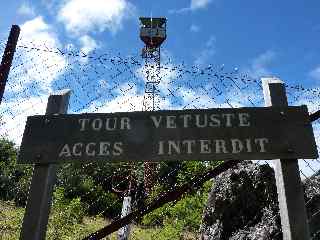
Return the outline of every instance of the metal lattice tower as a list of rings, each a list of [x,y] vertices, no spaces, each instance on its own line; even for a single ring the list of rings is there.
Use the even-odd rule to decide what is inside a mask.
[[[140,37],[145,45],[142,50],[142,56],[145,60],[145,65],[144,67],[146,76],[145,91],[143,102],[143,111],[153,111],[159,109],[159,101],[160,101],[157,87],[160,83],[161,77],[161,63],[160,58],[161,54],[160,50],[161,48],[161,44],[165,41],[166,37],[166,18],[152,18],[140,17],[140,21],[141,25],[140,30]],[[150,193],[153,185],[157,166],[157,164],[153,162],[144,162],[144,182],[146,195]]]
[[[159,85],[161,79],[160,70],[160,58],[161,54],[160,50],[161,48],[161,44],[165,41],[166,37],[166,18],[150,18],[140,17],[141,26],[140,29],[140,38],[145,44],[142,50],[142,56],[145,60],[146,79],[147,79],[145,86],[145,93],[143,101],[143,111],[151,111],[159,109],[158,104],[159,102],[157,86]]]

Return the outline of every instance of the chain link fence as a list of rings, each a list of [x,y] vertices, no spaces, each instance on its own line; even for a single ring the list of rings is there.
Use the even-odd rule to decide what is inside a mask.
[[[48,236],[52,239],[81,239],[120,217],[124,197],[130,195],[132,199],[132,211],[151,204],[162,197],[168,195],[163,204],[151,209],[149,215],[139,214],[131,221],[131,239],[199,239],[198,230],[202,214],[212,183],[202,174],[215,168],[221,162],[179,161],[157,163],[153,189],[148,195],[143,191],[144,175],[143,162],[127,163],[123,162],[119,163],[97,162],[93,163],[67,163],[59,166],[57,183],[54,192],[53,205],[48,226]],[[146,66],[139,55],[124,55],[112,51],[100,53],[96,52],[87,54],[73,48],[54,48],[41,44],[20,39],[17,48],[0,110],[0,137],[14,142],[17,148],[21,142],[27,116],[44,114],[48,97],[51,92],[63,89],[72,89],[68,113],[87,113],[131,111],[139,111],[143,109],[142,103],[146,97],[145,91],[146,75],[156,67],[151,65]],[[255,79],[238,69],[228,69],[222,66],[189,66],[163,54],[160,75],[161,82],[155,91],[156,110],[214,108],[264,107],[261,79]],[[8,175],[8,179],[15,182],[11,192],[1,197],[5,200],[14,200],[20,208],[19,213],[9,218],[0,215],[0,234],[5,237],[8,231],[16,231],[18,237],[19,229],[11,230],[4,226],[9,226],[11,221],[20,226],[26,201],[33,166],[21,165],[12,165],[13,171]],[[286,87],[289,105],[307,105],[310,113],[319,110],[319,97],[320,89],[291,85],[289,80]],[[310,160],[301,159],[299,164],[302,181],[308,181],[320,173],[320,159]],[[316,140],[319,147],[319,121],[314,121],[313,127]],[[176,199],[168,197],[172,191],[179,189],[181,194]],[[4,51],[5,41],[0,41],[0,53]],[[272,161],[258,161],[259,164],[268,164],[272,165]],[[6,207],[9,213],[12,207],[9,203]],[[314,191],[319,191],[319,186],[314,185]],[[190,179],[197,184],[190,186]],[[114,234],[109,238],[116,239]],[[315,216],[319,212],[312,212]]]

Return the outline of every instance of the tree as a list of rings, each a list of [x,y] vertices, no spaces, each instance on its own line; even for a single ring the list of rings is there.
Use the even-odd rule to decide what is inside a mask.
[[[0,141],[0,199],[5,200],[13,200],[19,205],[23,205],[26,203],[28,191],[30,183],[32,171],[32,167],[25,165],[17,165],[17,158],[18,150],[13,142],[3,138]]]

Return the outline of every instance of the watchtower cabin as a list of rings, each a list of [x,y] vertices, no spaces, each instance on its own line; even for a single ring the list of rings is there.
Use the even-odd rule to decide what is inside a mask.
[[[142,57],[145,58],[151,58],[160,51],[160,47],[163,42],[165,41],[166,37],[166,23],[167,19],[165,18],[153,18],[141,17],[139,18],[140,22],[140,38],[145,44],[144,48],[142,50]]]

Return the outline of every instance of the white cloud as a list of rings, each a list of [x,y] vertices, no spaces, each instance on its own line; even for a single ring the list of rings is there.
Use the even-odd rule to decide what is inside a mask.
[[[246,69],[245,70],[244,72],[253,78],[259,78],[263,76],[270,75],[271,73],[271,71],[269,69],[270,64],[274,61],[276,57],[276,53],[275,52],[271,50],[267,50],[267,51],[261,54],[252,60],[251,59],[250,67]]]
[[[173,9],[169,10],[169,13],[172,14],[178,14],[196,10],[208,8],[206,7],[213,1],[211,0],[191,0],[189,7],[187,7],[179,9]]]
[[[35,11],[34,9],[29,3],[25,2],[21,4],[17,11],[18,14],[25,16],[31,16],[31,17],[35,16]]]
[[[81,52],[85,54],[88,54],[97,48],[98,48],[98,45],[95,40],[91,37],[87,35],[83,35],[85,36],[82,36],[79,40],[81,44]]]
[[[183,87],[185,88],[181,88],[179,92],[178,92],[183,101],[182,106],[183,104],[183,108],[190,109],[205,108],[216,107],[216,105],[212,100],[207,94],[203,94],[199,89],[197,90],[195,90],[187,88]]]
[[[51,83],[62,73],[66,65],[66,60],[62,55],[46,52],[37,51],[33,50],[29,51],[22,50],[20,60],[22,61],[23,65],[15,70],[15,72],[20,78],[10,80],[17,84],[11,84],[13,87],[9,90],[14,91],[21,91],[27,84],[34,83],[38,83],[41,90],[48,92],[51,90]],[[26,44],[30,46],[34,45],[35,47],[45,49],[47,47],[55,49],[60,46],[60,42],[54,33],[54,29],[44,21],[42,16],[39,16],[29,21],[28,21],[21,25],[21,40],[19,43],[22,45]]]
[[[88,55],[99,47],[95,39],[94,39],[88,35],[85,35],[81,37],[80,36],[79,41],[81,46],[80,49],[81,55],[85,55],[84,56]],[[90,58],[85,57],[81,57],[83,58],[80,58],[80,62],[83,63],[87,63],[89,59]],[[74,46],[70,47],[73,48],[74,48]]]
[[[136,72],[143,80],[145,82],[147,82],[149,75],[149,81],[158,81],[161,83],[157,86],[161,91],[165,91],[169,88],[169,84],[171,80],[175,78],[177,74],[175,71],[170,71],[175,67],[171,64],[161,65],[160,71],[160,75],[158,72],[158,66],[154,63],[155,64],[150,64],[147,66],[143,66],[137,69]]]
[[[190,31],[193,32],[197,33],[198,32],[200,31],[200,27],[197,25],[196,24],[192,24],[190,27]]]
[[[129,87],[128,83],[126,83],[124,84],[118,88],[117,96],[113,99],[109,101],[103,102],[95,102],[90,105],[89,108],[84,110],[83,112],[88,112],[107,113],[118,112],[137,111],[141,111],[142,107],[143,95],[139,94],[135,85],[133,88]],[[124,95],[120,89],[122,89],[127,90]]]
[[[135,10],[135,6],[129,2],[125,0],[89,0],[68,0],[60,9],[58,13],[58,20],[65,24],[66,30],[77,35],[85,34],[91,31],[99,31],[101,32],[107,29],[114,33],[121,29],[124,20],[134,15]]]
[[[173,107],[169,102],[169,98],[164,98],[162,97],[170,94],[169,90],[173,87],[171,82],[177,77],[177,72],[172,70],[174,67],[172,64],[168,63],[164,65],[161,65],[160,74],[159,74],[156,63],[146,66],[142,66],[136,70],[136,73],[146,84],[147,80],[152,81],[159,81],[159,85],[155,85],[155,102],[156,110],[160,110],[169,109]],[[152,107],[152,100],[145,99],[146,106],[149,111]],[[170,53],[166,51],[165,55],[166,56],[162,55],[163,59],[169,57]],[[151,83],[148,88],[150,88],[149,91],[153,88]],[[148,78],[149,75],[149,80]]]
[[[139,91],[136,85],[132,85],[132,83],[125,82],[118,87],[116,93],[116,97],[109,101],[101,102],[95,102],[90,105],[87,109],[83,110],[83,112],[96,112],[101,113],[122,112],[141,111],[145,110],[143,106],[145,99],[145,95],[144,91]],[[160,101],[158,107],[161,109],[168,109],[170,104],[169,104],[168,100]]]
[[[247,106],[245,107],[259,106],[263,105],[263,96],[261,92],[257,94],[258,87],[255,83],[251,82],[242,81],[241,78],[248,79],[255,79],[259,82],[261,77],[271,75],[273,74],[269,68],[270,65],[276,57],[276,52],[269,50],[264,52],[256,57],[250,60],[248,66],[244,66],[240,71],[237,67],[232,71],[225,71],[227,72],[224,79],[224,84],[219,85],[223,94],[222,93],[220,101],[226,102],[232,106],[235,107]],[[224,65],[222,65],[220,70],[223,75]]]
[[[196,109],[217,108],[224,108],[239,107],[243,107],[244,105],[234,100],[236,100],[237,99],[230,98],[227,103],[227,101],[225,101],[226,97],[222,97],[224,101],[219,101],[219,99],[215,97],[215,99],[211,98],[209,94],[201,88],[197,88],[195,89],[183,87],[184,88],[181,88],[179,92],[178,92],[183,101],[182,103],[182,107],[186,109]]]
[[[42,17],[39,16],[21,25],[21,39],[18,45],[25,45],[30,47],[29,49],[17,48],[17,51],[14,65],[17,66],[12,68],[9,77],[5,95],[6,99],[2,104],[0,111],[1,119],[0,136],[6,136],[17,144],[20,144],[27,116],[39,114],[45,114],[46,103],[49,92],[52,92],[51,85],[54,80],[64,71],[66,64],[66,59],[61,55],[42,51],[30,50],[33,46],[41,49],[52,48],[56,48],[60,46],[59,40],[54,33],[54,29],[44,21]]]
[[[205,47],[199,54],[194,63],[194,64],[198,66],[202,66],[210,61],[210,59],[216,52],[216,48],[215,46],[216,42],[216,38],[213,36],[211,36],[207,41],[205,45]]]
[[[207,6],[211,1],[212,0],[191,0],[190,7],[191,10],[201,9],[202,8],[206,8]]]
[[[66,0],[40,0],[42,6],[44,6],[48,12],[49,13],[53,15],[56,14],[56,13],[62,4],[64,4]]]
[[[27,116],[38,115],[44,115],[45,113],[47,100],[47,96],[43,95],[39,95],[41,96],[27,97],[29,98],[12,99],[12,101],[6,102],[3,104],[0,113],[1,117],[0,124],[0,136],[5,137],[10,140],[14,142],[18,145],[20,145],[26,122]]]
[[[190,82],[185,79],[186,75],[182,79],[179,75],[179,67],[173,64],[166,64],[162,66],[160,74],[158,78],[157,78],[160,82],[156,89],[158,92],[159,98],[159,102],[164,104],[160,106],[160,109],[180,109],[185,108],[189,109],[200,108],[208,108],[221,107],[228,108],[232,106],[237,107],[243,106],[238,102],[231,100],[234,98],[230,97],[229,103],[225,101],[224,95],[220,97],[224,99],[221,99],[216,96],[213,99],[211,95],[212,89],[212,85],[204,86],[200,87],[199,85],[201,80],[200,78],[198,82]],[[142,78],[146,83],[147,79],[147,72],[151,75],[157,76],[155,73],[155,65],[152,65],[148,67],[142,67],[137,69],[137,73],[140,78]],[[214,41],[214,38],[210,38],[206,45],[207,47],[212,45]]]
[[[49,25],[45,23],[42,16],[39,16],[35,18],[22,24],[21,29],[22,29],[21,34],[23,34],[23,39],[27,38],[27,39],[32,41],[37,40],[37,37],[33,36],[33,34],[41,34],[41,38],[48,38],[48,31],[50,28],[50,26]],[[52,41],[52,38],[50,38],[50,41]]]
[[[310,71],[309,75],[313,78],[317,80],[320,80],[320,66],[317,66],[316,68],[311,71]]]

